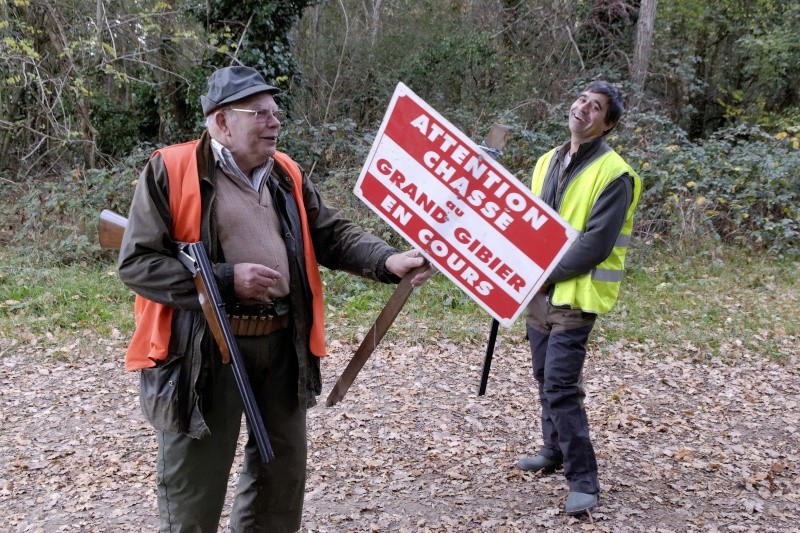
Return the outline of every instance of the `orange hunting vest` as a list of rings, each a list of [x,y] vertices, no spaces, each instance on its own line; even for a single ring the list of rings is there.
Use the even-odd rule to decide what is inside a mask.
[[[201,212],[200,179],[197,165],[196,150],[199,140],[159,149],[153,155],[160,154],[165,164],[168,176],[170,210],[173,220],[173,235],[176,241],[195,242],[200,241]],[[139,295],[135,296],[135,317],[136,327],[126,354],[125,363],[126,370],[135,370],[154,366],[167,358],[172,324],[173,308],[144,298]],[[321,357],[326,355],[324,335],[324,310],[321,278],[312,243],[302,196],[302,175],[300,169],[290,157],[281,152],[275,152],[273,158],[289,175],[293,181],[292,194],[297,204],[302,227],[306,272],[312,296],[312,324],[309,341],[309,349],[314,355]]]

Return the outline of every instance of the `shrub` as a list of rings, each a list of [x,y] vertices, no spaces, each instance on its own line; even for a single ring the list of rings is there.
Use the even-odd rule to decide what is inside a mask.
[[[35,260],[43,263],[68,265],[75,262],[92,261],[110,257],[109,252],[101,251],[96,236],[97,219],[101,210],[107,208],[123,214],[127,214],[134,186],[140,170],[153,148],[142,144],[111,168],[86,170],[76,169],[57,180],[40,179],[17,185],[13,192],[8,185],[3,194],[12,211],[4,216],[10,236],[8,244],[20,246],[35,252]]]
[[[741,125],[721,130],[702,142],[691,142],[682,131],[650,116],[636,118],[636,127],[621,134],[621,150],[632,165],[640,170],[645,186],[645,193],[642,200],[641,223],[656,237],[711,238],[725,242],[792,255],[800,254],[800,155],[797,139],[787,133],[772,135],[759,126]]]
[[[800,250],[800,135],[788,130],[773,136],[760,126],[742,125],[721,130],[705,141],[691,141],[685,132],[659,112],[630,112],[606,139],[642,177],[644,187],[637,219],[637,232],[646,239],[672,242],[685,251],[710,242],[721,242],[796,256]],[[372,135],[360,133],[352,121],[317,128],[299,123],[292,123],[291,134],[284,137],[288,152],[296,156],[313,175],[326,197],[352,217],[380,236],[397,241],[397,237],[352,195],[353,186],[372,142]],[[496,119],[512,128],[512,135],[499,161],[527,185],[536,159],[543,153],[568,139],[564,106],[553,107],[545,119],[532,125],[524,124],[511,112]],[[474,117],[461,110],[443,114],[478,142],[493,121],[487,117]]]
[[[713,243],[735,244],[792,257],[800,254],[800,135],[791,128],[773,135],[761,126],[742,125],[722,130],[703,142],[690,141],[685,132],[657,112],[630,113],[607,140],[640,174],[644,187],[637,219],[637,233],[648,241],[674,243],[683,251]],[[3,184],[3,240],[11,244],[25,243],[39,253],[43,261],[63,264],[112,257],[97,246],[96,231],[97,214],[105,207],[126,214],[137,175],[153,148],[142,144],[111,168],[85,171],[77,169],[55,181],[33,180],[23,184]],[[377,126],[365,133],[351,120],[317,126],[298,120],[286,124],[280,147],[296,159],[316,183],[328,201],[365,228],[401,249],[408,245],[353,195],[353,187],[370,149]],[[538,156],[567,139],[563,107],[555,107],[546,119],[529,127],[510,113],[499,119],[512,128],[512,135],[499,162],[526,184]],[[493,121],[486,117],[475,117],[462,110],[447,115],[459,127],[479,141]]]

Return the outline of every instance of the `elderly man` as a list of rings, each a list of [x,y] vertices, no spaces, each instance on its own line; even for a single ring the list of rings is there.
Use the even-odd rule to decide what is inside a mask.
[[[137,184],[119,257],[119,273],[122,281],[137,293],[136,312],[137,326],[126,357],[126,369],[141,369],[140,403],[147,418],[158,431],[157,478],[160,531],[217,531],[241,424],[242,407],[231,367],[224,363],[202,314],[192,277],[176,257],[176,241],[202,241],[208,253],[219,288],[227,307],[240,306],[240,313],[272,317],[255,330],[232,325],[276,458],[263,464],[251,432],[230,517],[232,531],[294,532],[300,528],[306,476],[306,412],[321,391],[320,357],[324,355],[322,288],[317,263],[391,284],[425,262],[417,251],[400,253],[327,206],[314,186],[290,157],[276,150],[283,114],[273,98],[279,91],[252,68],[237,66],[216,70],[208,80],[208,91],[201,99],[207,130],[198,140],[157,150],[148,162]],[[417,275],[411,284],[418,287],[430,274],[429,270]]]
[[[624,260],[633,225],[633,217],[642,187],[639,177],[627,163],[604,142],[604,137],[613,129],[624,111],[620,92],[608,82],[594,81],[571,104],[568,119],[571,139],[545,154],[537,161],[532,178],[532,190],[579,232],[579,238],[561,259],[540,291],[530,302],[527,311],[527,331],[532,357],[533,372],[539,387],[543,444],[537,456],[520,458],[518,465],[523,470],[551,473],[563,465],[569,488],[565,511],[570,515],[582,514],[596,507],[599,491],[598,470],[583,402],[582,372],[588,338],[598,315],[611,309],[617,297],[624,270]]]

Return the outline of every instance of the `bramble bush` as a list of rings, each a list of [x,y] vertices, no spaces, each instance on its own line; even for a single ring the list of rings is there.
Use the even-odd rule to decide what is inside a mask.
[[[782,131],[772,135],[763,127],[743,124],[720,130],[702,142],[691,142],[683,131],[672,125],[666,119],[650,114],[626,118],[628,125],[612,142],[639,172],[644,182],[644,191],[639,218],[639,229],[655,240],[677,240],[689,245],[707,239],[795,256],[800,254],[800,143],[798,131]]]
[[[97,237],[97,225],[101,209],[110,209],[127,216],[135,184],[139,173],[153,150],[151,145],[140,145],[110,168],[82,170],[76,169],[54,180],[31,180],[27,182],[5,184],[0,191],[4,205],[2,217],[8,234],[5,238],[10,245],[25,249],[34,261],[49,264],[69,265],[74,263],[109,259],[113,254],[100,249]]]
[[[684,252],[716,244],[732,244],[792,257],[800,255],[800,132],[789,128],[774,134],[761,126],[741,125],[721,130],[705,141],[691,141],[686,133],[661,114],[651,112],[626,114],[620,126],[609,134],[608,141],[640,173],[644,186],[637,219],[637,234],[649,243],[662,243]],[[108,252],[102,252],[96,242],[97,213],[105,207],[127,214],[134,183],[153,146],[142,145],[108,169],[74,171],[53,182],[39,181],[16,185],[17,195],[3,207],[6,212],[11,208],[10,244],[28,242],[51,261],[62,263],[108,258]],[[280,148],[294,156],[316,183],[330,203],[375,234],[403,249],[407,244],[353,195],[353,187],[372,143],[377,126],[366,133],[349,120],[317,127],[299,120],[286,124]],[[527,185],[537,156],[567,139],[563,107],[555,107],[548,118],[533,126],[515,122],[513,115],[499,118],[513,130],[500,162]],[[457,116],[457,126],[484,135],[493,121]],[[473,124],[486,124],[485,131]]]
[[[684,131],[661,113],[633,111],[626,114],[619,125],[607,136],[607,142],[627,160],[643,179],[643,190],[636,222],[636,232],[650,242],[661,242],[686,251],[711,242],[739,245],[794,257],[800,254],[800,127],[782,128],[774,135],[764,126],[742,124],[720,130],[705,140],[692,141]],[[530,175],[538,156],[568,139],[568,132],[565,126],[566,109],[561,106],[552,109],[548,118],[534,125],[516,123],[515,117],[501,117],[503,122],[511,127],[513,134],[500,162],[526,184],[530,184]]]

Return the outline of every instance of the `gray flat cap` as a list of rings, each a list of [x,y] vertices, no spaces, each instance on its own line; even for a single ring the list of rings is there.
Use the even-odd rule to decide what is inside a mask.
[[[220,107],[252,95],[265,92],[274,95],[280,92],[278,88],[267,84],[262,76],[253,68],[241,66],[234,66],[220,69],[211,74],[208,80],[208,93],[201,96],[201,103],[204,115],[207,116]]]

